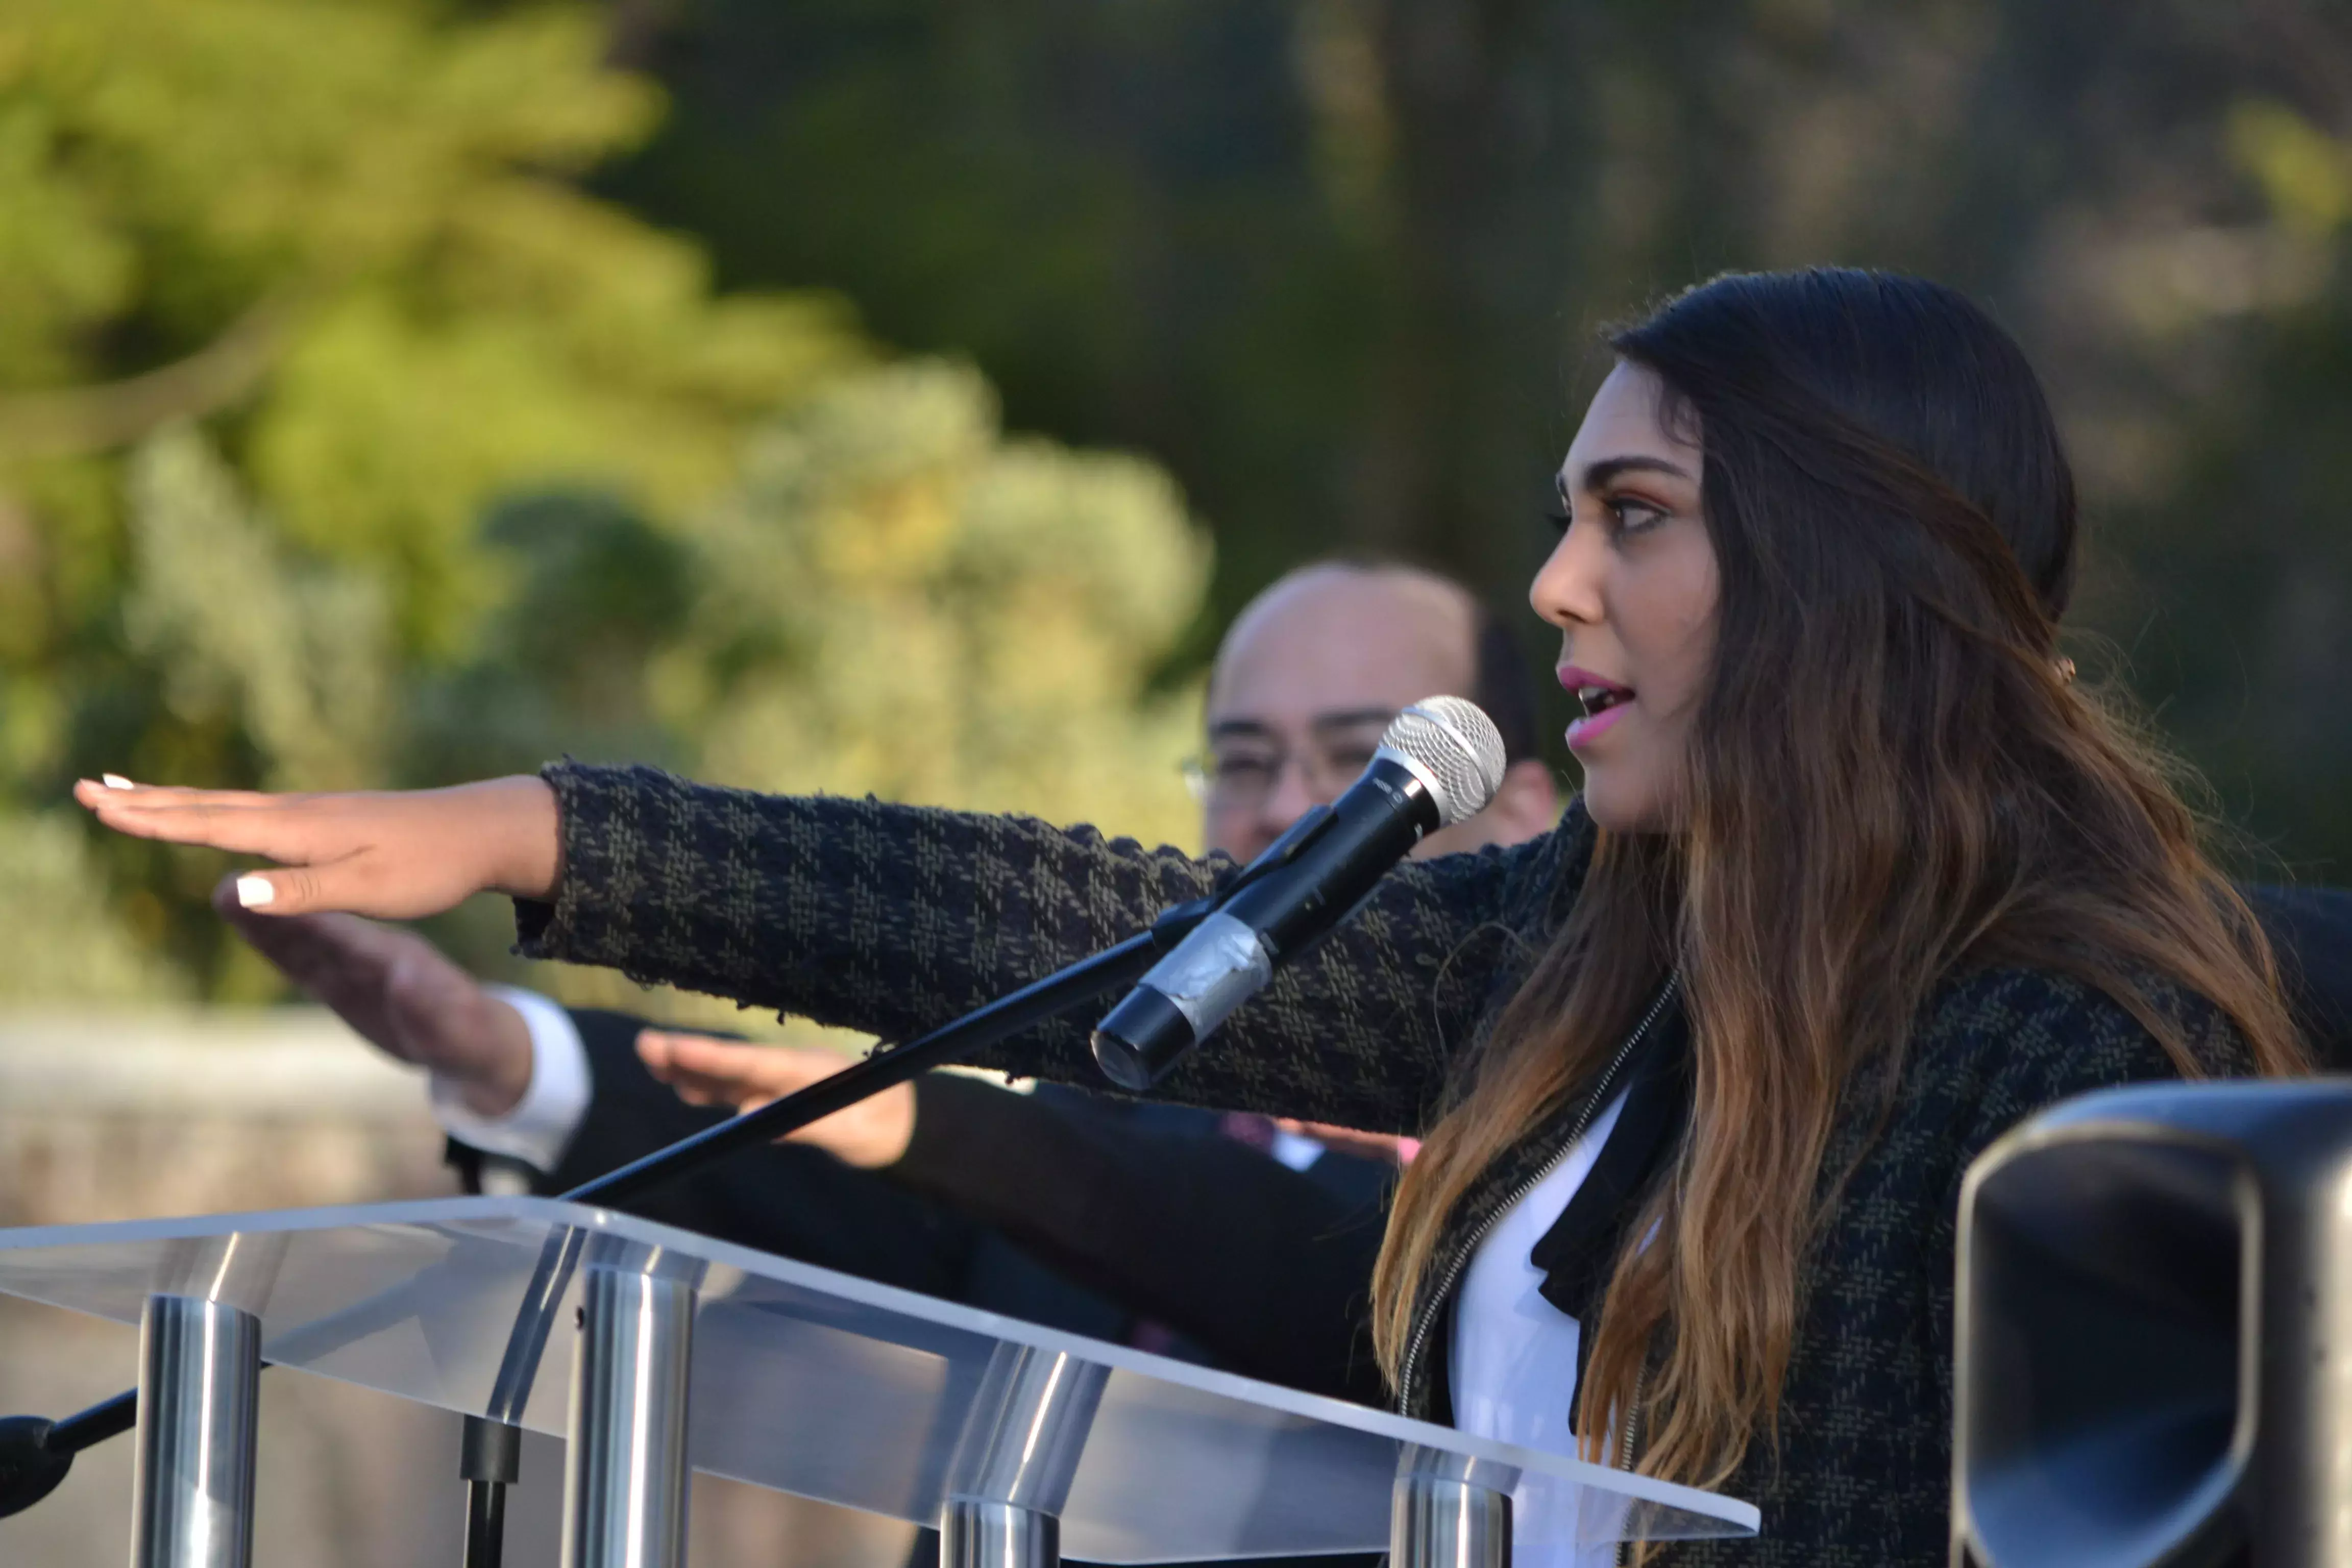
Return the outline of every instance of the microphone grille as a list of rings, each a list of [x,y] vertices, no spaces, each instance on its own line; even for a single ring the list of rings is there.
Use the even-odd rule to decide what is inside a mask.
[[[1450,826],[1475,815],[1490,802],[1498,789],[1507,763],[1503,741],[1495,724],[1475,704],[1457,697],[1438,696],[1418,701],[1402,711],[1383,733],[1382,745],[1412,765],[1431,790],[1444,826]]]

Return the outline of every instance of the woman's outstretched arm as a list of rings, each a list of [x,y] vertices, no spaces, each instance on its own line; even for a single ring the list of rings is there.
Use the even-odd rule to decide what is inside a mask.
[[[533,956],[611,965],[644,981],[677,984],[900,1039],[911,1037],[1144,929],[1161,908],[1208,891],[1223,864],[1037,822],[830,797],[775,797],[694,784],[655,770],[562,764],[530,778],[409,795],[275,796],[79,787],[82,801],[124,831],[254,853],[289,868],[263,872],[272,910],[341,909],[398,919],[432,913],[481,889],[516,895],[524,952]],[[1522,848],[1405,864],[1332,939],[1288,968],[1161,1086],[1165,1097],[1316,1119],[1381,1131],[1420,1131],[1434,1110],[1451,1055],[1465,1044],[1520,936],[1580,874],[1590,832],[1580,812],[1559,831]],[[1034,1030],[985,1061],[1007,1071],[1100,1087],[1086,1042],[1090,1017]]]
[[[535,956],[612,965],[644,981],[675,984],[900,1039],[911,1037],[1145,929],[1162,908],[1205,893],[1226,864],[1015,816],[973,815],[836,797],[771,797],[691,784],[651,769],[564,765],[544,772],[561,804],[564,873],[553,901],[520,909],[524,952]],[[1542,905],[1580,871],[1589,830],[1580,811],[1561,831],[1517,849],[1407,863],[1390,875],[1360,915],[1292,966],[1160,1086],[1164,1098],[1318,1118],[1376,1131],[1420,1131],[1511,953],[1512,934],[1536,927]],[[1021,1075],[1104,1087],[1086,1046],[1093,1016],[1032,1030],[982,1063]]]

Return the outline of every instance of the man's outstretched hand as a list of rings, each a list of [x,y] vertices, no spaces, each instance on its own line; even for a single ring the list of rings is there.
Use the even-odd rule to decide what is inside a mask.
[[[669,1085],[689,1104],[726,1106],[737,1113],[751,1110],[825,1079],[851,1065],[844,1056],[820,1048],[754,1045],[690,1034],[648,1029],[637,1036],[637,1053],[654,1077]],[[821,1147],[849,1165],[877,1170],[896,1163],[908,1149],[917,1116],[914,1085],[903,1082],[786,1136]]]
[[[240,935],[306,994],[332,1010],[362,1037],[397,1059],[426,1068],[453,1081],[468,1110],[491,1118],[511,1111],[530,1084],[533,1049],[528,1026],[516,1008],[496,997],[423,937],[347,914],[270,915],[244,906],[231,875],[215,889],[212,904]]]

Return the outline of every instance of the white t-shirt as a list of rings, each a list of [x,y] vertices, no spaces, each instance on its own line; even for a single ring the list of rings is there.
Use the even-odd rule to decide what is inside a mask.
[[[1540,1295],[1546,1274],[1530,1261],[1532,1251],[1559,1218],[1592,1168],[1626,1101],[1622,1089],[1551,1171],[1503,1215],[1481,1243],[1459,1287],[1449,1364],[1454,1426],[1467,1433],[1572,1458],[1579,1457],[1572,1424],[1580,1324]],[[1578,1549],[1572,1495],[1552,1488],[1523,1489],[1514,1498],[1514,1568],[1610,1568],[1616,1555],[1613,1542]]]

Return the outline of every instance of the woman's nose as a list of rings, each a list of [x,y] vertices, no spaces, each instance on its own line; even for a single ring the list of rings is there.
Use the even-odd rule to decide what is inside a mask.
[[[1606,566],[1605,544],[1597,527],[1571,523],[1537,574],[1530,586],[1529,601],[1538,616],[1561,628],[1597,625],[1603,617],[1602,580]]]

